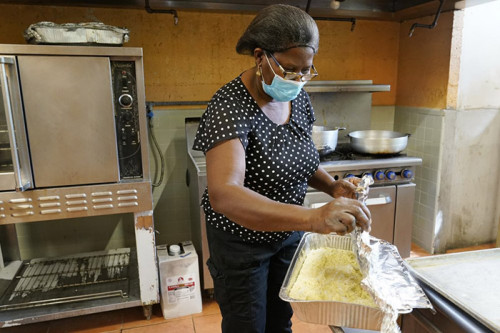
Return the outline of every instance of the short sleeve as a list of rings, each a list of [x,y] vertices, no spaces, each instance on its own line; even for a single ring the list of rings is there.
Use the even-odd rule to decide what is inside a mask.
[[[250,96],[242,85],[241,81],[234,80],[221,89],[212,99],[202,117],[195,139],[193,146],[193,150],[199,150],[205,153],[218,143],[235,138],[239,138],[245,150],[248,145],[248,134],[251,129],[251,125],[254,103]]]
[[[316,120],[313,107],[312,106],[309,96],[305,91],[302,91],[304,98],[305,109],[307,114],[307,118],[309,122],[309,125],[312,125]]]

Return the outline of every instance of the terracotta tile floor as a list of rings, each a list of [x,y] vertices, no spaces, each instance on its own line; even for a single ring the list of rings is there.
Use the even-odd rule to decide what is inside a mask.
[[[463,248],[455,249],[446,251],[446,253],[455,253],[471,251],[478,250],[486,249],[495,248],[495,243],[489,243],[481,245]],[[417,245],[412,243],[410,255],[410,257],[418,257],[427,256],[432,255],[423,249]]]
[[[72,332],[83,333],[155,333],[159,332],[178,333],[211,333],[220,332],[221,317],[217,303],[209,298],[204,298],[202,313],[192,315],[174,319],[165,320],[162,315],[160,305],[154,305],[152,318],[148,320],[144,319],[142,308],[138,307],[82,316],[32,324],[2,329],[1,333],[68,333]],[[303,322],[293,316],[292,320],[294,333],[332,333],[331,329],[325,325],[316,325]],[[491,248],[496,246],[492,243],[483,245],[449,251],[447,252],[459,252]],[[426,256],[431,255],[413,243],[410,257]]]
[[[142,308],[138,307],[76,317],[57,320],[1,329],[1,333],[68,333],[72,332],[85,333],[156,333],[160,332],[177,333],[220,333],[221,316],[217,303],[207,297],[203,301],[203,310],[201,313],[168,320],[164,319],[161,312],[161,308],[158,304],[153,307],[153,314],[150,320],[144,319]],[[294,333],[307,333],[311,332],[320,333],[332,333],[331,329],[325,325],[318,325],[302,322],[295,317],[292,318]]]

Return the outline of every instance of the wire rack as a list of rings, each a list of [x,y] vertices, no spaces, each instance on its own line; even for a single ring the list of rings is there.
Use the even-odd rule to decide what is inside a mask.
[[[121,249],[92,255],[66,257],[55,259],[34,259],[24,264],[11,286],[0,300],[0,311],[7,310],[80,301],[117,296],[124,298],[128,296],[129,284],[129,277],[130,249]]]

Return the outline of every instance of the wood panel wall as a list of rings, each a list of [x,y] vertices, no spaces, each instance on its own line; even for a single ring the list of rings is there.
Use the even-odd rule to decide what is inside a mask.
[[[253,17],[249,14],[208,13],[189,11],[179,11],[179,24],[174,26],[172,14],[149,14],[142,10],[46,6],[0,5],[0,43],[25,43],[22,32],[31,24],[42,21],[51,21],[57,23],[68,23],[100,21],[106,24],[129,28],[131,41],[124,46],[143,47],[146,85],[146,97],[148,101],[207,101],[219,87],[253,65],[253,58],[236,54],[234,45]],[[320,72],[319,80],[373,80],[374,83],[391,85],[391,92],[373,94],[373,105],[394,105],[396,101],[400,24],[396,22],[358,20],[354,32],[350,31],[350,23],[319,21],[320,39],[320,47],[314,63]]]

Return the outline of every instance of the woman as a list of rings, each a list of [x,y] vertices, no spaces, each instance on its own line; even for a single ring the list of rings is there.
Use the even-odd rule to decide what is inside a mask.
[[[317,74],[312,61],[318,49],[319,35],[315,22],[308,14],[298,8],[286,5],[274,5],[265,8],[256,16],[236,45],[237,53],[252,55],[256,65],[225,85],[214,95],[203,115],[193,148],[205,152],[207,168],[207,187],[202,199],[206,220],[210,257],[207,263],[214,281],[214,293],[221,310],[223,332],[291,332],[291,306],[278,297],[279,290],[303,231],[344,234],[352,231],[355,224],[368,231],[370,224],[370,213],[364,205],[353,199],[355,186],[351,183],[343,180],[336,181],[319,166],[319,156],[311,138],[312,125],[315,119],[308,95],[301,87]],[[333,196],[331,202],[317,209],[302,207],[308,185]]]

